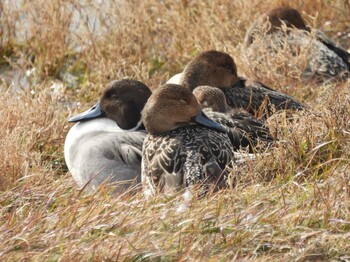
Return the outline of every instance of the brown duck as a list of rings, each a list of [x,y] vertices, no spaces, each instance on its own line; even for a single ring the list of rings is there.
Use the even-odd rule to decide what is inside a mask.
[[[270,143],[274,141],[267,127],[262,122],[243,110],[229,109],[224,93],[219,88],[208,86],[199,86],[194,89],[193,92],[198,102],[201,106],[204,112],[208,117],[224,126],[227,130],[234,149],[235,150],[248,147],[250,152],[254,152],[259,141]]]
[[[273,105],[276,110],[289,109],[297,110],[306,108],[303,104],[292,97],[272,89],[259,82],[251,81],[238,77],[236,65],[233,59],[229,54],[214,50],[202,52],[191,61],[190,61],[180,76],[175,76],[168,81],[168,83],[175,82],[177,78],[182,85],[192,90],[198,86],[207,85],[217,87],[221,89],[224,92],[228,106],[233,109],[241,108],[251,113],[255,113],[265,104],[269,106]]]
[[[270,54],[269,59],[275,57],[275,53],[289,45],[289,47],[293,55],[298,55],[302,49],[307,55],[306,65],[303,69],[301,77],[307,81],[314,80],[321,82],[349,79],[350,75],[350,55],[348,51],[329,38],[320,30],[314,29],[307,25],[298,10],[288,7],[283,7],[274,9],[263,15],[255,21],[246,34],[243,46],[243,53],[247,61],[260,61],[259,66],[266,67],[270,66],[263,61],[261,54]],[[292,59],[288,63],[294,63]],[[255,41],[258,37],[259,41]]]
[[[180,85],[167,84],[160,87],[151,95],[144,108],[142,115],[142,120],[148,133],[144,143],[142,161],[142,182],[145,194],[152,195],[158,192],[168,193],[181,190],[188,187],[199,186],[206,192],[211,189],[216,189],[225,186],[227,175],[226,167],[231,165],[234,158],[234,154],[230,140],[226,132],[225,128],[208,118],[202,111],[196,99],[190,90]]]

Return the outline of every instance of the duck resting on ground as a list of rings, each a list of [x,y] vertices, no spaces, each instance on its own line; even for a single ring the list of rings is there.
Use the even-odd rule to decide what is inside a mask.
[[[198,86],[207,85],[220,88],[224,92],[228,106],[234,109],[241,108],[253,114],[257,113],[264,105],[270,106],[273,105],[276,110],[291,109],[298,110],[305,109],[304,105],[292,97],[274,90],[258,82],[248,80],[238,77],[236,65],[233,59],[229,54],[214,50],[206,51],[201,53],[188,63],[181,75],[176,75],[169,79],[167,83],[175,83],[177,80],[182,85],[192,90]]]
[[[110,82],[103,91],[100,101],[93,107],[87,111],[69,119],[69,122],[77,122],[69,131],[66,138],[64,148],[64,155],[67,166],[74,179],[80,187],[88,186],[91,189],[96,189],[101,184],[106,182],[115,184],[115,192],[123,192],[133,187],[139,186],[141,181],[141,165],[142,147],[144,139],[146,135],[141,119],[141,112],[151,92],[147,86],[140,82],[135,80],[124,79]]]
[[[305,81],[325,82],[329,81],[350,79],[350,56],[349,52],[329,38],[320,30],[314,29],[307,25],[298,10],[288,7],[282,7],[276,8],[263,15],[255,21],[246,34],[242,50],[243,57],[257,73],[263,74],[265,69],[278,63],[277,59],[281,56],[280,53],[287,49],[287,55],[284,51],[283,56],[289,55],[286,60],[291,68],[300,68],[301,72],[301,78]],[[298,58],[304,53],[306,58]]]
[[[260,121],[248,113],[242,110],[237,110],[233,109],[229,110],[224,93],[219,88],[208,86],[198,86],[192,92],[201,106],[204,113],[211,119],[217,122],[226,128],[234,150],[238,150],[243,147],[244,148],[249,147],[249,152],[251,153],[255,152],[257,144],[259,144],[259,141],[264,142],[268,144],[273,142],[274,140],[266,126]]]
[[[142,115],[142,120],[148,133],[144,143],[142,159],[142,182],[144,191],[146,195],[153,195],[159,192],[168,193],[175,192],[188,187],[197,186],[204,190],[203,193],[223,187],[226,185],[228,173],[225,168],[231,165],[234,158],[234,154],[230,140],[226,133],[225,128],[208,118],[202,111],[195,97],[189,89],[179,85],[169,84],[160,87],[151,95],[144,108]]]

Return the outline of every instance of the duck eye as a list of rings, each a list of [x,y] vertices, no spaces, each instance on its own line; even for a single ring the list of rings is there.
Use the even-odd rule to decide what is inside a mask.
[[[107,98],[115,99],[118,98],[118,94],[111,92],[109,93],[107,93]]]
[[[228,67],[227,65],[227,69],[230,73],[234,73],[234,69],[233,66],[229,65]]]
[[[118,95],[116,93],[112,93],[114,94],[111,94],[111,98],[115,98],[113,99],[118,98]]]

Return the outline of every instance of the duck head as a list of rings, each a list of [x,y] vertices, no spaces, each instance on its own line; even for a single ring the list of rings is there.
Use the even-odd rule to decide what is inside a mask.
[[[228,106],[226,100],[225,93],[224,95],[223,91],[218,88],[210,86],[197,86],[193,91],[193,93],[196,98],[202,109],[206,108],[210,108],[212,110],[216,112],[220,112],[224,113],[228,111]]]
[[[267,13],[268,20],[271,25],[271,29],[267,32],[270,33],[280,29],[284,23],[288,28],[295,28],[307,31],[309,32],[310,28],[306,26],[306,24],[298,10],[288,7],[283,7],[279,8],[276,8]]]
[[[144,108],[142,114],[142,120],[147,131],[153,135],[158,135],[176,129],[176,128],[193,124],[197,124],[222,132],[226,132],[222,126],[208,118],[202,111],[195,97],[189,89],[179,85],[171,84],[167,84],[160,87],[151,95]]]
[[[68,120],[70,122],[80,122],[102,117],[106,117],[115,121],[119,127],[126,130],[135,127],[140,122],[141,116],[141,112],[147,100],[151,96],[151,91],[146,85],[139,81],[128,79],[123,79],[109,82],[103,91],[100,101],[90,109]]]
[[[206,51],[201,53],[196,57],[186,66],[182,75],[181,84],[186,87],[192,90],[198,86],[206,85],[213,86],[220,88],[226,88],[231,87],[239,80],[237,74],[237,68],[235,63],[233,59],[229,54],[214,50]]]

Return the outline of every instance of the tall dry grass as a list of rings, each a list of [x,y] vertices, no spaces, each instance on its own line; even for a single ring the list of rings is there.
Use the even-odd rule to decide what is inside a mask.
[[[1,0],[0,5],[0,71],[5,79],[1,83],[2,102],[0,106],[1,125],[0,132],[1,159],[0,164],[0,257],[2,261],[31,260],[35,261],[120,260],[226,260],[230,259],[268,261],[294,260],[301,261],[332,260],[345,261],[350,259],[350,183],[350,93],[349,82],[325,85],[303,84],[299,81],[288,83],[288,70],[282,74],[271,70],[271,75],[261,79],[305,102],[312,109],[289,116],[280,111],[269,119],[269,127],[279,140],[274,147],[234,170],[233,174],[237,179],[237,187],[197,200],[185,201],[180,195],[169,198],[162,196],[146,201],[141,195],[113,197],[108,193],[109,187],[104,187],[93,195],[88,195],[78,189],[66,169],[63,158],[63,143],[70,126],[66,121],[68,116],[86,108],[95,102],[102,87],[110,80],[125,77],[136,78],[155,88],[173,74],[179,72],[192,57],[200,51],[214,48],[228,52],[234,57],[241,75],[252,76],[249,66],[241,59],[240,48],[246,31],[254,19],[271,8],[287,3],[299,9],[308,22],[322,29],[331,37],[339,41],[346,48],[350,47],[349,1],[240,1],[217,0],[213,1],[125,1],[89,0],[17,1]],[[11,82],[18,75],[23,75],[35,68],[27,83],[22,89],[18,80]],[[53,89],[53,84],[61,85],[60,89]]]

